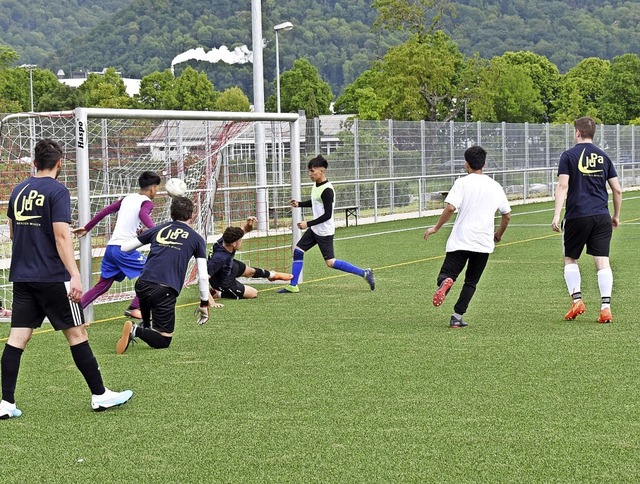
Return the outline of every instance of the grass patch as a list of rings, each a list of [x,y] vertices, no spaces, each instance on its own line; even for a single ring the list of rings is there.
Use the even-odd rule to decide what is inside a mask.
[[[570,303],[564,283],[560,235],[551,232],[552,203],[515,206],[511,225],[491,258],[466,316],[471,324],[467,329],[449,330],[448,321],[461,284],[457,283],[440,309],[430,304],[449,228],[424,241],[421,235],[436,217],[338,229],[335,246],[337,257],[376,271],[377,287],[372,293],[364,280],[327,269],[316,248],[305,257],[305,279],[299,294],[277,294],[272,286],[264,286],[255,301],[226,301],[203,328],[195,324],[196,287],[182,292],[174,341],[168,350],[152,350],[141,342],[119,357],[113,350],[124,320],[121,303],[95,307],[98,321],[88,329],[107,387],[134,390],[133,401],[118,409],[96,415],[90,410],[88,392],[72,361],[64,337],[46,329],[36,334],[25,352],[16,397],[24,416],[0,424],[3,477],[6,482],[391,482],[632,482],[640,473],[637,455],[640,444],[637,376],[640,371],[636,309],[638,262],[632,255],[640,234],[632,217],[640,203],[628,196],[623,206],[626,222],[615,231],[611,257],[614,274],[613,325],[598,325],[599,296],[593,263],[585,254],[580,262],[587,313],[571,323],[562,319]],[[8,325],[0,326],[0,338],[8,334]]]

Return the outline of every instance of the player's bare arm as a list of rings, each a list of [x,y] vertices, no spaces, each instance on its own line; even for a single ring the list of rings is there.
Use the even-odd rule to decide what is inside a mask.
[[[430,227],[425,231],[423,236],[424,240],[428,239],[430,235],[437,233],[442,226],[449,221],[452,216],[455,212],[456,208],[451,204],[447,204],[442,213],[438,221],[434,226]]]
[[[555,197],[555,204],[554,215],[551,226],[552,230],[557,232],[561,232],[560,222],[560,218],[561,214],[567,194],[568,190],[569,180],[569,175],[564,175],[559,175],[559,180],[556,188]]]
[[[69,295],[69,299],[75,302],[79,302],[83,294],[83,290],[79,270],[76,263],[69,224],[62,222],[54,222],[53,227],[57,250],[61,260],[71,277]]]

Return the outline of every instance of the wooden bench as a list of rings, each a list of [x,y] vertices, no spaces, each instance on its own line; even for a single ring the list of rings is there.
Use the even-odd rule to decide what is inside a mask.
[[[356,227],[358,224],[359,206],[345,206],[343,207],[335,207],[333,211],[343,211],[344,209],[346,226],[349,226],[349,219],[352,215],[354,217]]]

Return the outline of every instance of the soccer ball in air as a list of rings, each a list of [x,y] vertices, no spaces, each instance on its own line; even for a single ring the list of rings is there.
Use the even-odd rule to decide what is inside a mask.
[[[175,197],[185,196],[187,191],[187,187],[186,183],[182,180],[178,178],[171,178],[167,180],[165,185],[165,189],[170,196]]]

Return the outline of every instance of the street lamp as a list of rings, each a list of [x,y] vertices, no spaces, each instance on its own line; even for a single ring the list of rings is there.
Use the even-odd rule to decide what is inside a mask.
[[[29,69],[30,79],[30,105],[31,109],[30,112],[34,112],[34,106],[33,85],[33,69],[37,67],[37,65],[33,64],[24,64],[19,66],[20,68]]]
[[[280,77],[279,54],[279,44],[278,35],[279,31],[287,31],[293,29],[293,24],[290,22],[285,22],[279,24],[274,27],[276,42],[276,68],[277,74],[276,78],[277,102],[277,113],[281,113],[280,88]]]
[[[277,113],[281,113],[280,81],[279,50],[279,42],[278,33],[281,31],[289,31],[295,26],[290,22],[284,22],[274,26],[276,44],[276,84],[277,106]],[[278,122],[277,127],[277,148],[278,154],[277,158],[278,162],[278,168],[277,170],[279,182],[282,183],[283,177],[283,159],[284,157],[281,130],[281,122]],[[274,191],[274,197],[278,196]]]

